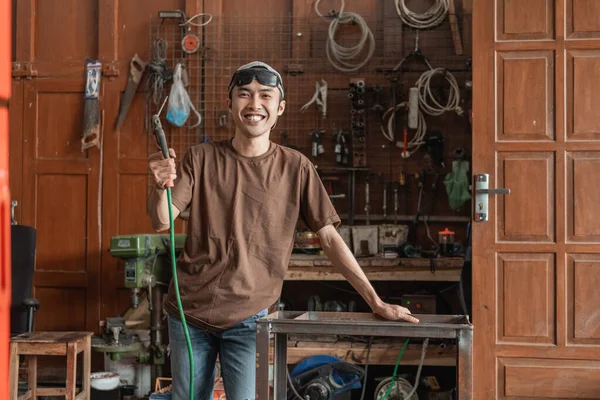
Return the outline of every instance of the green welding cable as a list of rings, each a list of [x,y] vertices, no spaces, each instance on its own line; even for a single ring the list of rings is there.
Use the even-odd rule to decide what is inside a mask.
[[[392,380],[390,385],[385,393],[380,400],[384,400],[388,398],[389,395],[395,386],[397,372],[401,359],[406,348],[409,342],[409,339],[407,339],[404,344],[399,353],[393,372]]]
[[[189,357],[189,368],[190,373],[189,380],[189,399],[194,400],[194,363],[192,345],[180,296],[176,266],[175,244],[174,221],[172,209],[172,202],[171,189],[167,187],[167,194],[169,215],[170,227],[170,241],[172,272],[175,292],[181,319],[183,326],[187,344]]]

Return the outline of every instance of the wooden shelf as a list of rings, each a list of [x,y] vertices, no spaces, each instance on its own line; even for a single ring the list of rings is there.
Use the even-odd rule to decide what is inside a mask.
[[[464,259],[459,257],[433,259],[434,268],[432,272],[430,259],[420,258],[403,258],[387,259],[380,257],[357,258],[358,263],[362,268],[369,280],[374,281],[433,281],[456,282],[460,281],[460,274]],[[292,254],[285,281],[319,280],[340,281],[345,279],[340,273],[336,272],[333,266],[326,256],[299,254]]]
[[[288,364],[296,364],[308,357],[316,355],[330,355],[350,363],[364,365],[366,357],[366,343],[346,341],[330,342],[318,342],[312,341],[288,340],[287,356]],[[404,342],[395,340],[388,343],[372,343],[369,359],[369,365],[395,365],[399,353]],[[457,352],[455,344],[449,344],[445,346],[436,344],[430,344],[425,355],[424,365],[431,366],[456,366]],[[406,365],[419,366],[422,348],[420,344],[409,344],[404,353],[400,365]],[[271,344],[269,360],[273,363],[273,344]]]

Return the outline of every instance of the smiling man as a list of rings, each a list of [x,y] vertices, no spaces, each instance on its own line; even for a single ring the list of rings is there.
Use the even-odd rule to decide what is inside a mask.
[[[256,320],[267,314],[267,310],[279,297],[293,246],[295,226],[299,216],[318,235],[326,255],[358,292],[375,313],[387,319],[418,322],[406,308],[383,302],[376,293],[337,231],[340,220],[311,161],[301,153],[271,142],[270,133],[285,110],[285,95],[281,75],[267,64],[255,61],[239,68],[234,74],[229,85],[229,109],[235,125],[235,135],[230,140],[200,144],[188,149],[176,169],[174,159],[164,159],[160,152],[150,156],[149,163],[155,182],[149,198],[149,211],[154,229],[160,231],[170,228],[165,187],[172,187],[173,211],[175,219],[183,210],[190,209],[186,241],[177,265],[181,298],[193,345],[195,365],[195,399],[207,400],[212,398],[216,359],[219,354],[227,400],[245,400],[255,397],[255,362]],[[174,400],[187,399],[189,367],[186,341],[172,285],[165,301],[168,320]]]

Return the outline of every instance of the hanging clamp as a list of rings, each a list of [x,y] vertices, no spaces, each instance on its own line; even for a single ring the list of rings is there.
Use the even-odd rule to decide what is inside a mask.
[[[319,82],[315,84],[316,88],[315,92],[310,100],[306,104],[301,107],[300,112],[303,113],[306,111],[311,104],[316,103],[320,108],[323,119],[326,119],[327,105],[326,106],[327,98],[327,83],[324,79]]]

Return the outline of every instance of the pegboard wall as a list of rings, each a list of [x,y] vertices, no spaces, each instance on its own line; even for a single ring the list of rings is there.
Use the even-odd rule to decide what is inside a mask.
[[[438,26],[424,30],[417,30],[402,23],[392,1],[386,1],[374,8],[371,14],[352,14],[352,9],[345,9],[341,20],[336,10],[310,10],[306,16],[282,15],[262,18],[242,16],[199,16],[193,20],[195,25],[185,24],[186,19],[152,18],[150,26],[149,44],[152,50],[155,74],[163,67],[172,72],[178,62],[183,62],[188,79],[187,91],[202,120],[192,113],[182,129],[171,126],[161,113],[169,144],[180,154],[197,143],[231,138],[234,133],[227,109],[227,86],[233,73],[239,66],[254,60],[266,61],[281,73],[285,90],[286,110],[271,135],[271,140],[298,149],[314,162],[332,193],[348,195],[333,202],[344,217],[351,211],[353,222],[363,221],[366,195],[364,183],[369,180],[371,219],[382,219],[384,183],[390,196],[402,173],[408,183],[398,211],[399,219],[409,220],[415,214],[418,200],[415,173],[426,172],[425,186],[437,182],[437,194],[427,202],[425,193],[421,204],[430,212],[432,221],[468,221],[470,202],[461,210],[450,210],[442,179],[450,170],[455,151],[462,148],[467,159],[471,152],[471,135],[468,117],[470,106],[470,41],[461,40],[463,52],[457,51],[449,16],[456,21],[458,29],[462,30],[464,15],[446,15]],[[408,114],[404,108],[398,111],[388,139],[382,132],[382,125],[386,131],[390,108],[408,100],[409,90],[429,68],[443,68],[444,72],[433,76],[429,88],[431,95],[445,105],[452,88],[444,76],[446,72],[455,79],[459,106],[464,112],[447,111],[439,115],[423,115],[426,126],[420,125],[423,132],[438,132],[443,138],[442,166],[424,144],[407,158],[402,157],[404,132]],[[355,71],[343,71],[333,66],[327,50],[331,37],[337,45],[349,48],[364,41],[364,45],[348,63],[352,65],[362,64],[372,51],[369,61]],[[170,87],[169,79],[158,79],[160,85],[150,78],[147,118],[157,111]],[[346,132],[349,155],[346,165],[335,152],[339,132]],[[199,49],[189,54],[181,50],[185,34],[193,34],[198,40]],[[326,109],[314,102],[306,106],[326,84]],[[358,162],[353,152],[353,145],[364,143],[363,159]],[[387,196],[387,216],[393,220],[393,198]],[[319,132],[320,152],[314,153],[314,132]],[[353,172],[355,185],[354,200],[349,198]],[[355,131],[360,123],[364,139],[359,142]],[[408,141],[414,139],[418,129],[408,129]],[[156,152],[153,142],[149,151]],[[353,21],[343,21],[353,15]],[[401,148],[394,145],[398,140]]]

